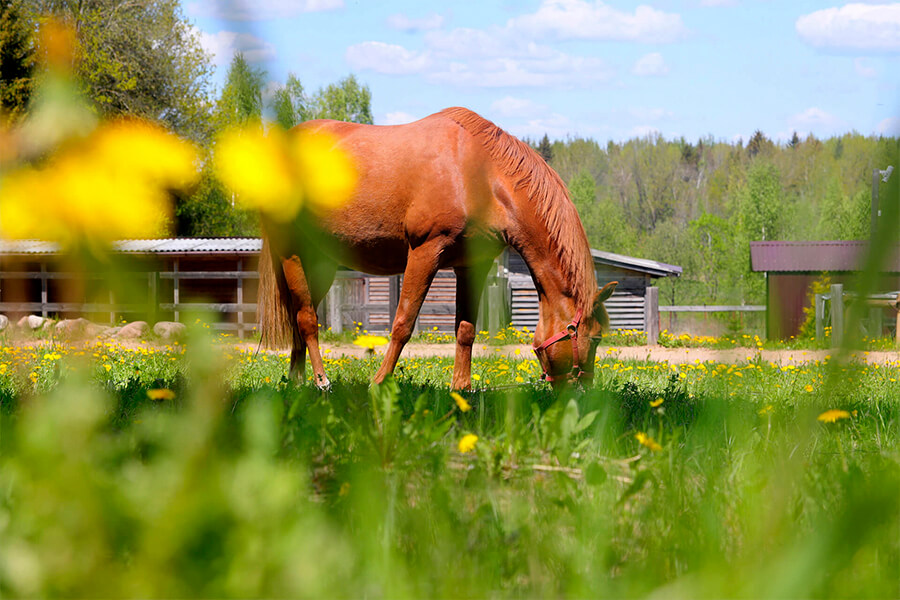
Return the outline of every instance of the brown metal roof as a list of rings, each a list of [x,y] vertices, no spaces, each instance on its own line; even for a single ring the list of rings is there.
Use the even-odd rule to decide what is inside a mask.
[[[820,272],[827,271],[838,272],[858,271],[865,258],[868,247],[868,241],[760,241],[750,243],[752,270],[760,272]],[[885,268],[885,272],[900,273],[900,248],[896,247]]]

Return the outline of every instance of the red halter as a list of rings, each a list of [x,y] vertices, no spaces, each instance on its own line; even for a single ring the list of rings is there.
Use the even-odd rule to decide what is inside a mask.
[[[582,318],[582,311],[578,310],[574,318],[566,327],[566,328],[545,341],[538,346],[533,346],[533,350],[537,356],[543,371],[542,379],[553,382],[556,378],[549,373],[547,367],[544,362],[541,352],[556,342],[566,339],[572,339],[573,364],[572,371],[567,377],[576,379],[580,379],[584,372],[580,365],[577,341],[578,334],[577,333],[578,327]]]

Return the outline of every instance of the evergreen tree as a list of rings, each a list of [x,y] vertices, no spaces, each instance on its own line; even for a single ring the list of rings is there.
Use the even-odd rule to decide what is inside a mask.
[[[537,151],[546,162],[550,164],[553,158],[553,150],[548,135],[545,133],[538,146]]]

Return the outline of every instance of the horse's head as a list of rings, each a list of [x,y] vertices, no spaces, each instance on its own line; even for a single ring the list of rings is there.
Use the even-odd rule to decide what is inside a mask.
[[[611,282],[596,292],[589,314],[576,310],[573,315],[562,315],[559,310],[543,311],[535,333],[534,348],[544,373],[544,378],[550,381],[555,386],[573,380],[590,383],[593,378],[595,352],[602,335],[609,327],[609,318],[604,303],[612,294],[618,282]]]

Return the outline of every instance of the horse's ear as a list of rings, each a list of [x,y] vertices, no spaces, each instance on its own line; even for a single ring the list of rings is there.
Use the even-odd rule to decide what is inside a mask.
[[[604,302],[610,297],[611,297],[618,283],[619,282],[614,281],[609,283],[608,283],[601,289],[596,293],[594,301],[594,310],[597,310],[603,302]]]

